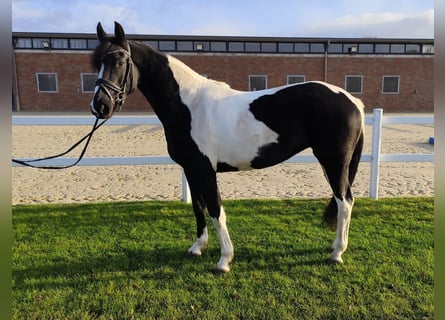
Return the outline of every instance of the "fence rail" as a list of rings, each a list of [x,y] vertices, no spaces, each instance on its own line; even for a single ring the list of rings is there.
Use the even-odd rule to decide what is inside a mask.
[[[434,161],[434,154],[381,154],[381,132],[383,124],[403,124],[434,125],[434,116],[383,116],[383,109],[374,109],[373,114],[365,117],[365,124],[372,126],[371,154],[362,154],[361,161],[370,163],[370,173],[369,196],[378,200],[379,173],[380,162],[430,162]],[[112,157],[87,157],[82,159],[77,166],[150,165],[176,164],[169,156],[140,156],[126,157],[114,156]],[[90,116],[37,116],[15,115],[12,118],[12,125],[18,126],[23,125],[55,126],[80,125],[93,125],[94,119]],[[120,115],[112,117],[107,123],[107,125],[162,125],[156,116],[124,115]],[[286,161],[286,163],[314,163],[318,160],[312,155],[295,155]],[[42,165],[53,165],[60,166],[67,165],[74,162],[76,158],[64,157],[45,161]],[[190,193],[184,173],[182,175],[182,200],[188,202],[191,200]],[[17,167],[22,166],[12,162],[12,166]],[[18,160],[26,161],[31,159],[23,158]]]

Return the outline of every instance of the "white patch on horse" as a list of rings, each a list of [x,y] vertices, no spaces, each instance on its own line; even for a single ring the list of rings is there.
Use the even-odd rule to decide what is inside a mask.
[[[333,252],[330,257],[330,260],[337,263],[343,263],[341,256],[343,252],[347,249],[348,243],[349,228],[350,224],[353,201],[352,203],[344,199],[340,199],[334,196],[338,208],[337,225],[336,238],[332,245]]]
[[[206,249],[207,248],[208,240],[208,232],[207,227],[205,227],[201,236],[197,239],[193,245],[188,251],[190,253],[194,255],[200,256],[202,255],[202,251]]]
[[[96,114],[97,112],[94,107],[94,97],[99,90],[100,87],[97,84],[94,89],[94,93],[93,98],[90,104],[90,107],[93,113]],[[102,62],[101,67],[98,73],[97,79],[101,79],[103,76],[105,67],[103,63]]]
[[[217,265],[217,270],[228,272],[230,271],[229,263],[233,260],[234,254],[233,246],[227,229],[226,222],[226,215],[223,207],[221,206],[220,210],[220,214],[219,218],[212,218],[215,227],[218,233],[221,247],[221,257]]]
[[[201,152],[208,157],[215,171],[218,163],[225,163],[242,170],[251,169],[250,163],[258,154],[260,148],[266,145],[277,142],[278,134],[253,116],[249,109],[249,104],[262,95],[274,93],[284,87],[282,87],[252,92],[244,92],[232,89],[226,83],[206,79],[175,58],[168,56],[170,66],[175,78],[179,85],[181,100],[189,108],[191,115],[191,135]]]

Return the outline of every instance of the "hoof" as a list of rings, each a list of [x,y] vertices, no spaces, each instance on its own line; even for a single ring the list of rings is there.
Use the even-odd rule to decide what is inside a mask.
[[[227,274],[228,274],[229,271],[222,270],[214,268],[214,269],[211,270],[212,273],[216,276],[223,276]]]
[[[343,264],[343,261],[341,260],[337,260],[329,258],[328,260],[327,258],[327,263],[330,265],[338,265]]]
[[[192,253],[193,252],[188,252],[187,254],[187,258],[192,259],[200,258],[201,256],[200,254]]]

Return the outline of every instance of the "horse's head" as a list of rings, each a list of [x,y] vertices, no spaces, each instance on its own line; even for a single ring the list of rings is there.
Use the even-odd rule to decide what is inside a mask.
[[[131,93],[136,87],[138,82],[139,72],[132,59],[130,45],[126,39],[124,31],[122,27],[119,23],[115,22],[115,37],[108,37],[99,22],[97,26],[97,35],[100,42],[93,55],[93,62],[95,66],[99,71],[94,92],[94,96],[90,105],[92,113],[98,118],[105,119],[109,118],[113,115],[114,111],[119,111],[122,107],[125,101],[127,95]]]

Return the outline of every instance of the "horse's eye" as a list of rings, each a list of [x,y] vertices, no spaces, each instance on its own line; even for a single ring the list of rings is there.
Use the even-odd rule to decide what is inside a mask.
[[[124,62],[122,61],[118,61],[117,63],[117,67],[123,67],[124,66]]]

